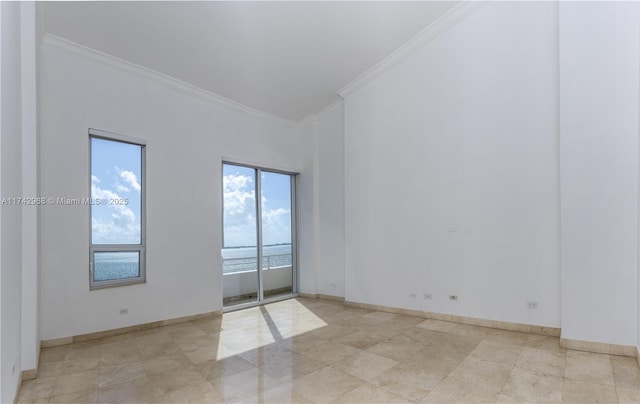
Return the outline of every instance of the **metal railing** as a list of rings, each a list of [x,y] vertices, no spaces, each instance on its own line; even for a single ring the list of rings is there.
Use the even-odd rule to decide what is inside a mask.
[[[257,267],[257,257],[224,258],[222,260],[223,270],[223,274],[232,273],[256,271]],[[292,264],[292,253],[288,253],[282,254],[263,255],[263,270],[269,270],[273,268],[279,268],[293,265]],[[290,257],[287,259],[283,257]]]

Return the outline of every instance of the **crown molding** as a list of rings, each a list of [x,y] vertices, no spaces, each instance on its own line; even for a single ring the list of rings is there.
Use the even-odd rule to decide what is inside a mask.
[[[69,40],[49,33],[44,36],[42,43],[45,46],[65,51],[84,58],[125,72],[134,74],[145,78],[176,91],[203,99],[206,101],[236,110],[250,115],[268,120],[295,128],[298,126],[298,122],[286,119],[273,114],[262,111],[221,96],[201,88],[189,83],[140,65],[105,53]]]
[[[417,50],[423,47],[467,17],[477,11],[481,7],[489,1],[487,0],[464,0],[405,43],[384,59],[340,89],[337,93],[343,98],[356,91],[371,81],[397,65]]]
[[[341,97],[324,108],[320,111],[306,116],[306,117],[299,121],[299,126],[302,127],[308,124],[321,118],[325,115],[333,111],[338,108],[343,106],[344,101]]]

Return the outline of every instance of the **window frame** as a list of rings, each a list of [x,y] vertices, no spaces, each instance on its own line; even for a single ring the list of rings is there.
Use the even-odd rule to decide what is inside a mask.
[[[93,204],[89,205],[89,286],[90,290],[98,290],[107,288],[146,283],[146,141],[141,139],[134,138],[114,133],[89,128],[89,171],[89,194],[91,199],[92,169],[92,139],[99,139],[123,143],[141,147],[140,188],[140,244],[93,244],[93,235],[92,216]],[[96,252],[137,252],[139,255],[139,274],[137,277],[96,281],[94,277],[94,261]]]

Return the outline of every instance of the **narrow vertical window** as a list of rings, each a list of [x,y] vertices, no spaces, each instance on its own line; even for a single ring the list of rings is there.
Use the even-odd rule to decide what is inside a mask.
[[[90,187],[91,191],[90,206],[91,213],[90,270],[90,288],[95,289],[146,282],[145,264],[145,145],[143,141],[95,130],[90,130]]]

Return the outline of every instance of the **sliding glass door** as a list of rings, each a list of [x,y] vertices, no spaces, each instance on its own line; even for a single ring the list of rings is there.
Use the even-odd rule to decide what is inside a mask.
[[[292,204],[293,195],[292,190],[294,177],[286,174],[262,171],[260,184],[261,192],[261,211],[262,233],[261,242],[262,254],[261,258],[263,274],[263,294],[265,298],[293,294],[293,231],[293,213]]]
[[[223,303],[226,308],[231,307],[238,308],[293,295],[296,291],[295,222],[295,175],[228,163],[223,163],[223,247],[222,252],[223,266]],[[260,195],[260,200],[256,201],[256,195]]]

